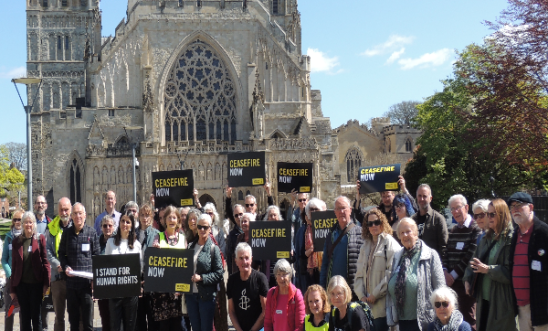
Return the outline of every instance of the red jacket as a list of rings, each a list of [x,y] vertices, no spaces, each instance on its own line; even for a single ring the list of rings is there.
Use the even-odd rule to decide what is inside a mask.
[[[50,281],[50,265],[47,258],[46,247],[46,240],[44,235],[39,234],[39,241],[36,239],[38,235],[34,235],[31,240],[32,249],[31,256],[33,270],[37,280],[43,283],[43,285],[49,287]],[[23,243],[17,238],[12,241],[12,265],[11,288],[11,293],[16,293],[16,289],[22,277],[23,267]]]
[[[291,283],[288,292],[287,315],[287,320],[288,324],[286,328],[281,330],[275,330],[278,331],[299,331],[303,329],[305,314],[305,309],[302,292]],[[270,289],[267,295],[266,307],[265,308],[264,331],[273,331],[273,318],[276,310],[279,287],[279,285]]]

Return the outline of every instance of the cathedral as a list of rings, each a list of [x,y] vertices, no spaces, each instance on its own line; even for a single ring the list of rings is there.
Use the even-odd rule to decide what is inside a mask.
[[[227,184],[227,153],[265,150],[267,179],[271,182],[275,203],[284,210],[290,197],[277,191],[276,162],[313,162],[314,185],[311,194],[326,201],[331,209],[334,198],[355,182],[358,169],[380,155],[392,155],[394,160],[404,163],[410,158],[420,132],[411,128],[390,124],[390,118],[373,118],[370,127],[353,120],[332,130],[330,119],[322,114],[321,91],[310,89],[310,57],[302,54],[301,21],[296,0],[129,0],[125,17],[117,25],[114,36],[102,38],[100,4],[98,0],[27,0],[27,76],[43,80],[28,89],[28,98],[38,95],[31,117],[32,138],[33,195],[46,195],[51,214],[56,214],[57,200],[65,195],[86,205],[89,224],[104,210],[104,193],[108,190],[116,191],[118,207],[133,198],[133,152],[137,160],[136,179],[137,203],[145,203],[152,192],[151,172],[193,168],[195,184],[201,203],[214,202],[220,212],[224,212],[224,189]],[[266,192],[261,186],[234,188],[233,202],[242,202],[246,194],[255,194],[259,207],[266,206]]]

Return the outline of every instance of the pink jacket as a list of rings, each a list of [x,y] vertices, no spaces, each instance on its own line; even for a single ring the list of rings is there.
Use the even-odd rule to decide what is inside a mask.
[[[305,315],[305,309],[302,292],[292,284],[290,285],[288,296],[287,315],[288,324],[286,328],[281,330],[275,330],[278,331],[298,331],[303,330],[303,327]],[[277,286],[270,289],[267,295],[264,324],[264,331],[273,331],[273,318],[277,306],[277,302],[279,287]]]

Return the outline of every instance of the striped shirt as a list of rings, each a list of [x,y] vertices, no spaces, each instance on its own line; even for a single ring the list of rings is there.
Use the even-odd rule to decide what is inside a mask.
[[[524,306],[530,303],[530,273],[528,257],[528,248],[533,226],[524,234],[519,233],[514,255],[512,278],[513,285],[517,301],[518,306]]]

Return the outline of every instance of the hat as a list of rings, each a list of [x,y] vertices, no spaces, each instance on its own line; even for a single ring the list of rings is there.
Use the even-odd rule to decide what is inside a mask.
[[[512,194],[508,200],[508,204],[510,205],[512,201],[517,201],[517,202],[533,204],[533,202],[532,198],[529,194],[522,192],[517,192],[513,194]]]

